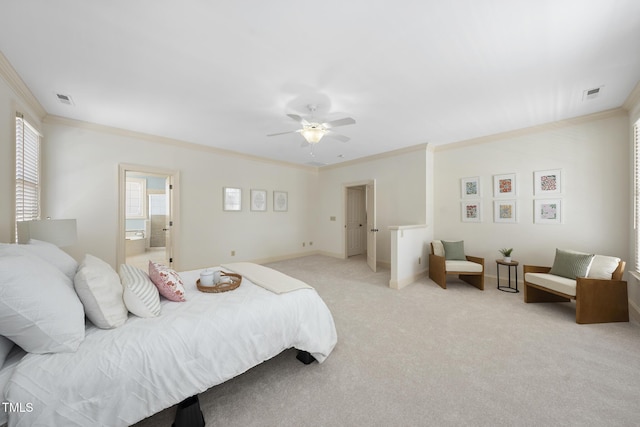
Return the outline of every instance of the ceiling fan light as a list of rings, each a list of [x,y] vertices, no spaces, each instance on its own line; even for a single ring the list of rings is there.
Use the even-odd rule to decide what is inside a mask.
[[[306,140],[309,144],[314,144],[319,142],[322,138],[326,132],[326,130],[320,127],[308,127],[303,129],[301,133]]]

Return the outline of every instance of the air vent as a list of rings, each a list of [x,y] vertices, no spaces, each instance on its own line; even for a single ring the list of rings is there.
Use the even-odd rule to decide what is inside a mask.
[[[602,92],[603,86],[602,86],[594,88],[588,89],[583,92],[583,101],[586,101],[594,99],[600,96],[601,92]]]
[[[56,96],[59,102],[66,105],[74,105],[72,98],[68,95],[57,93],[56,92]]]

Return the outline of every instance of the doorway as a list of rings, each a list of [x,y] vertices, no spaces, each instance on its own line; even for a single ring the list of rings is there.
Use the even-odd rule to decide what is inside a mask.
[[[361,255],[366,255],[367,264],[375,272],[377,268],[376,253],[376,235],[377,231],[376,224],[375,185],[375,179],[366,181],[344,185],[345,209],[345,216],[344,253],[346,257]]]
[[[121,165],[120,169],[119,198],[120,202],[119,217],[118,265],[125,263],[147,271],[149,261],[157,262],[171,267],[174,263],[173,242],[173,228],[175,224],[175,203],[177,172],[141,166]]]

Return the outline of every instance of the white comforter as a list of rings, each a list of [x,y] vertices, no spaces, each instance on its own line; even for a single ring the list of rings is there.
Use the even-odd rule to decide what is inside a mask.
[[[303,289],[279,295],[257,286],[245,279],[239,288],[226,293],[201,293],[194,287],[200,270],[180,274],[185,284],[187,301],[179,303],[163,300],[162,313],[158,318],[146,319],[130,316],[125,325],[111,331],[89,327],[84,341],[76,353],[27,354],[17,367],[7,386],[5,396],[9,402],[31,403],[33,411],[9,414],[9,426],[56,425],[73,426],[106,425],[110,426],[129,425],[235,376],[291,347],[309,352],[322,363],[336,345],[337,337],[332,315],[314,289]]]

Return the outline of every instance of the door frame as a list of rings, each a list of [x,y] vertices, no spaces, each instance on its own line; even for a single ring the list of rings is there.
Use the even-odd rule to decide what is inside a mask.
[[[342,255],[344,259],[348,258],[348,250],[347,227],[347,212],[348,188],[353,187],[360,187],[364,186],[365,188],[366,197],[370,196],[369,192],[373,189],[373,212],[367,212],[367,224],[371,215],[373,218],[373,223],[372,227],[376,228],[376,206],[375,195],[376,179],[368,179],[365,180],[347,183],[343,183],[343,251]],[[371,243],[374,249],[374,254],[376,251],[376,233],[369,230],[367,230],[367,248],[369,248],[369,243]],[[370,266],[375,273],[376,270],[377,258],[374,264]],[[367,258],[369,258],[369,254],[367,254]]]
[[[144,174],[165,176],[169,177],[172,187],[171,195],[168,195],[170,202],[170,219],[173,225],[169,229],[170,236],[168,249],[174,262],[171,268],[178,269],[179,259],[179,252],[176,248],[176,243],[179,239],[178,227],[174,227],[179,223],[179,171],[149,166],[123,163],[119,164],[118,177],[118,233],[116,249],[116,264],[117,268],[126,262],[126,243],[125,239],[126,223],[126,176],[127,172],[134,172]]]

